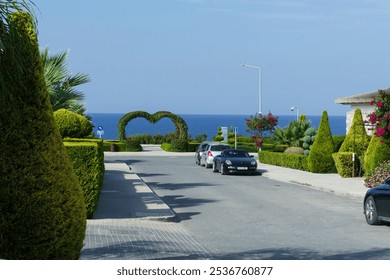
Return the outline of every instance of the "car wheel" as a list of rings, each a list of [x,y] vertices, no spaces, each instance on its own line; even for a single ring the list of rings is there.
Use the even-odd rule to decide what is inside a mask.
[[[364,210],[365,216],[367,223],[371,225],[375,225],[380,224],[380,222],[378,218],[378,215],[376,207],[375,201],[372,196],[369,196],[366,200]]]
[[[217,171],[215,162],[213,162],[212,169],[214,173],[218,172],[218,169]]]
[[[222,175],[226,175],[227,173],[223,164],[221,162],[221,165],[220,170]]]

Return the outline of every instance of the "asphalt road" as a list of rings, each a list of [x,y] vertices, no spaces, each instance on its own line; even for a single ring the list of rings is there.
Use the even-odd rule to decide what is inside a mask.
[[[211,170],[196,165],[192,156],[166,156],[147,157],[140,155],[126,159],[120,158],[128,163],[131,169],[141,177],[178,215],[178,221],[194,234],[199,242],[215,251],[220,259],[359,259],[390,259],[390,226],[369,226],[365,222],[360,201],[307,188],[303,186],[279,182],[260,176],[238,176],[215,174]]]

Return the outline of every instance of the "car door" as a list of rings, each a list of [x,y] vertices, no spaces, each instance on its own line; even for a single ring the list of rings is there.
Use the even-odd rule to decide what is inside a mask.
[[[384,184],[378,188],[378,190],[375,196],[375,199],[377,207],[378,215],[390,218],[390,185]]]

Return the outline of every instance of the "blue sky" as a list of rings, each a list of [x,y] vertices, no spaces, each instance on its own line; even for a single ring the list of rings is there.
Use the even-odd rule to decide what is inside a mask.
[[[258,69],[239,66],[239,62],[262,67],[262,112],[280,115],[296,115],[289,109],[295,105],[305,115],[320,115],[324,109],[331,115],[344,115],[350,107],[334,103],[337,98],[389,87],[390,67],[389,45],[390,15],[390,0],[176,0],[115,0],[111,1],[93,0],[33,0],[37,7],[39,42],[42,49],[47,46],[52,53],[69,49],[69,67],[73,73],[88,73],[93,81],[79,88],[85,92],[88,113],[126,113],[137,109],[153,113],[160,110],[167,110],[179,114],[235,114],[252,115],[258,111]]]

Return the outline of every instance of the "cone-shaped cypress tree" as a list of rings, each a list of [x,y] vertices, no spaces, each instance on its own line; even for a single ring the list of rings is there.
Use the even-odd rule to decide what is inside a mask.
[[[353,152],[360,156],[364,154],[367,148],[369,141],[366,130],[365,129],[361,109],[356,109],[354,113],[352,124],[345,139],[344,140],[338,152]]]
[[[370,177],[373,171],[382,163],[390,159],[390,149],[389,145],[387,145],[381,137],[377,137],[374,135],[372,137],[365,154],[364,161],[364,167],[365,177],[367,181]]]
[[[310,150],[308,158],[308,166],[310,171],[314,173],[332,173],[334,165],[334,161],[332,155],[334,152],[334,145],[328,119],[328,115],[325,110],[322,115],[319,128],[314,142]]]
[[[12,16],[7,27],[3,26],[0,30],[0,128],[1,135],[0,140],[0,258],[11,259],[78,259],[85,235],[86,221],[86,213],[83,196],[78,180],[69,161],[61,137],[55,124],[48,94],[45,85],[35,29],[30,14],[16,11]]]

